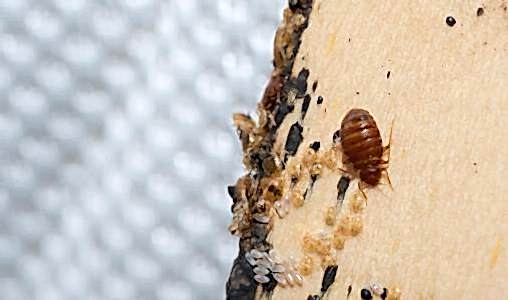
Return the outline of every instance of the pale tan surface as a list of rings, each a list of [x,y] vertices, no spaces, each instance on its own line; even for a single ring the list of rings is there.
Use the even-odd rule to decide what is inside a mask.
[[[500,299],[508,294],[508,50],[508,13],[503,9],[504,1],[370,1],[317,0],[294,67],[295,74],[303,67],[310,69],[309,88],[315,79],[319,82],[304,123],[304,141],[298,153],[314,140],[320,140],[323,149],[331,148],[332,133],[339,128],[341,119],[350,108],[359,107],[369,110],[376,120],[386,142],[391,120],[395,119],[390,167],[393,192],[386,186],[368,190],[368,205],[364,212],[364,230],[359,236],[348,241],[345,248],[338,256],[339,273],[328,299],[345,299],[348,284],[353,283],[352,299],[359,299],[359,290],[363,285],[374,281],[386,286],[397,285],[402,289],[404,299]],[[275,249],[285,256],[301,257],[300,241],[305,231],[318,232],[324,228],[323,210],[336,201],[336,186],[340,172],[327,172],[318,180],[311,197],[302,208],[294,210],[282,221],[277,220],[271,238]],[[304,288],[276,288],[272,299],[305,299],[307,295],[319,293],[323,271],[317,265],[313,276],[306,278]],[[299,113],[296,109],[281,126],[278,144],[283,144],[289,128]],[[458,22],[453,28],[445,24],[446,15],[453,15]],[[476,10],[483,2],[485,9],[484,16],[476,17]],[[318,106],[315,102],[318,95],[324,96],[324,105]],[[357,189],[355,181],[347,194]],[[392,75],[387,80],[386,73],[390,70]]]

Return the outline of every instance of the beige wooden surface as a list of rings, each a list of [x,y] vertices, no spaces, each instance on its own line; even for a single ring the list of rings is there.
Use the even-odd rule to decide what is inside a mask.
[[[367,191],[369,202],[363,213],[364,229],[360,235],[348,241],[337,257],[339,272],[328,299],[345,299],[348,284],[354,285],[350,299],[359,299],[359,291],[366,283],[377,282],[384,286],[399,286],[404,299],[500,299],[508,294],[508,24],[507,1],[366,1],[316,0],[293,71],[297,73],[303,67],[310,69],[309,86],[317,79],[318,85],[304,123],[304,146],[319,139],[323,150],[331,147],[333,132],[339,128],[343,116],[350,108],[359,107],[369,110],[376,120],[386,142],[391,120],[395,120],[389,173],[394,191],[385,186]],[[302,257],[301,239],[306,232],[324,230],[323,217],[325,208],[336,201],[336,186],[340,173],[327,171],[317,182],[311,197],[302,208],[292,210],[284,220],[277,219],[270,237],[275,249],[284,256]],[[316,270],[311,277],[306,277],[303,288],[276,288],[272,299],[305,299],[307,295],[318,293],[323,273],[316,263]],[[283,121],[277,143],[282,146],[289,128],[300,113],[296,110]],[[445,24],[445,17],[453,15],[457,22],[453,28]],[[324,104],[316,105],[317,95],[324,96]],[[478,17],[475,12],[481,5],[485,13]],[[357,188],[353,183],[348,196]],[[295,159],[300,159],[303,146]]]

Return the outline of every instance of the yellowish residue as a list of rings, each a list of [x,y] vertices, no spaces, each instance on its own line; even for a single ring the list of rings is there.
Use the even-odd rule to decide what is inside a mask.
[[[329,109],[334,111],[338,111],[339,107],[339,103],[342,103],[342,101],[341,99],[337,99],[333,98],[326,102],[325,102],[327,106]]]
[[[333,32],[328,36],[327,43],[327,44],[325,52],[326,56],[328,56],[333,52],[336,40],[336,36],[335,32]]]
[[[497,237],[495,246],[494,247],[491,252],[490,259],[490,267],[491,269],[495,267],[499,258],[500,255],[503,249],[502,248],[501,238]]]
[[[434,300],[435,298],[433,294],[433,293],[428,294],[424,293],[420,293],[419,295],[419,299],[422,300]]]
[[[396,239],[395,241],[394,239],[391,249],[391,255],[395,254],[398,250],[400,246],[400,240]]]
[[[429,189],[428,196],[429,200],[437,200],[438,188],[438,186],[433,183],[431,183],[431,185]]]

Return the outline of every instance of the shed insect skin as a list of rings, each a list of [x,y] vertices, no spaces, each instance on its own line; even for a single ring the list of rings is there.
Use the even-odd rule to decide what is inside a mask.
[[[383,172],[387,175],[388,184],[392,187],[387,171],[389,160],[392,130],[390,128],[390,134],[388,146],[383,146],[380,132],[374,119],[369,112],[363,109],[355,108],[348,112],[342,121],[340,132],[340,141],[344,155],[344,159],[343,163],[351,163],[356,171],[358,171],[361,181],[368,186],[373,187],[377,186],[381,179]],[[389,154],[387,159],[382,159],[385,153]],[[363,192],[361,185],[359,189]]]

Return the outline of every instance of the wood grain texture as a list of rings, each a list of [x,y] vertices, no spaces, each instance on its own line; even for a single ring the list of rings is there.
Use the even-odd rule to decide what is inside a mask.
[[[368,190],[368,205],[363,212],[364,230],[360,235],[347,241],[345,248],[336,255],[339,270],[334,284],[327,295],[328,299],[345,299],[348,285],[352,283],[353,289],[350,299],[359,299],[360,290],[365,284],[376,282],[384,286],[399,286],[404,299],[496,299],[508,294],[508,66],[508,22],[507,1],[362,1],[316,0],[293,70],[294,76],[303,67],[310,69],[309,85],[317,80],[318,84],[304,121],[303,146],[319,140],[324,150],[332,148],[332,138],[346,112],[353,107],[366,108],[374,117],[386,142],[391,122],[395,120],[389,171],[394,191],[385,186]],[[269,240],[281,256],[300,259],[302,255],[301,241],[305,233],[327,230],[323,222],[324,210],[336,201],[339,171],[324,171],[302,208],[293,209],[285,219],[276,219]],[[272,299],[305,299],[307,295],[319,293],[323,270],[317,263],[313,275],[306,278],[302,288],[276,288]],[[284,121],[279,130],[275,148],[282,149],[290,126],[300,117],[300,111],[296,109]],[[449,14],[457,20],[452,28],[444,22]],[[301,146],[294,159],[301,160],[305,148]],[[484,7],[484,15],[476,16],[478,7]],[[316,105],[318,95],[324,96],[323,104]],[[354,181],[348,195],[357,188]]]

